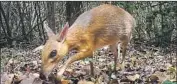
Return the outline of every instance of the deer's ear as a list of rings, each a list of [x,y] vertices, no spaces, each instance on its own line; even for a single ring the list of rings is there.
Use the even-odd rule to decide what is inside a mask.
[[[58,41],[62,41],[65,37],[69,28],[69,26],[68,22],[67,22],[62,29],[61,33],[60,31],[58,38],[57,36],[58,40],[57,38]]]
[[[47,33],[48,38],[51,38],[55,36],[55,35],[51,29],[49,27],[46,21],[44,21],[44,28]]]

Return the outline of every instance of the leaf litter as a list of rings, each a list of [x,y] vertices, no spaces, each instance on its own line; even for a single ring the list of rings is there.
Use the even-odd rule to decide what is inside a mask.
[[[61,63],[60,61],[58,68],[55,69],[49,77],[48,79],[44,77],[46,76],[41,75],[41,60],[40,56],[41,54],[40,50],[25,49],[7,48],[2,48],[1,51],[1,84],[130,84],[134,83],[139,84],[146,84],[150,83],[155,84],[173,84],[177,83],[176,76],[177,72],[176,67],[177,67],[175,53],[169,54],[170,53],[164,54],[157,48],[148,47],[144,46],[143,48],[139,49],[140,48],[135,49],[133,48],[128,49],[128,50],[124,64],[123,63],[124,67],[123,68],[121,63],[117,63],[117,67],[116,74],[113,70],[114,66],[114,57],[112,53],[113,52],[110,52],[109,48],[103,48],[98,50],[94,52],[94,54],[92,58],[87,58],[83,60],[77,61],[72,64],[68,67],[64,73],[62,78],[59,81],[56,75],[57,72],[63,64],[63,62],[69,58],[71,56],[76,53],[75,51],[71,51],[68,56],[67,55]],[[117,57],[120,58],[117,60],[121,61],[121,57]],[[93,66],[90,66],[92,62]],[[93,71],[91,71],[91,68],[93,68]]]

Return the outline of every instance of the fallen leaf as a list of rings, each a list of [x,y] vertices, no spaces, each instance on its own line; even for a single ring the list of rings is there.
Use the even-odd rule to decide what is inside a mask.
[[[69,84],[70,82],[70,80],[68,80],[62,79],[61,82],[63,84]]]
[[[132,75],[126,76],[129,80],[134,81],[135,81],[135,80],[140,78],[140,75],[138,74],[134,74],[136,75],[130,76]]]
[[[84,80],[81,80],[77,83],[80,84],[95,84],[93,82]]]

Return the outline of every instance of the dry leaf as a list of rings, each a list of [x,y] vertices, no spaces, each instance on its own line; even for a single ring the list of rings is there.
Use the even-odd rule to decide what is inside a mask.
[[[12,80],[13,80],[14,74],[10,74],[4,73],[1,78],[1,84],[11,84]]]
[[[95,84],[93,82],[84,80],[81,80],[77,83],[80,84]]]
[[[135,80],[140,78],[140,75],[138,74],[134,74],[136,75],[130,76],[132,75],[126,76],[129,80],[134,81],[135,81]]]
[[[62,79],[61,82],[63,84],[69,84],[70,82],[70,80],[68,80]]]

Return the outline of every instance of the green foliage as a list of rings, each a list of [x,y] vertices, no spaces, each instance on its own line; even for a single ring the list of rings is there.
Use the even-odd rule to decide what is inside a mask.
[[[166,80],[161,84],[177,84],[177,82],[172,82],[168,80]]]

